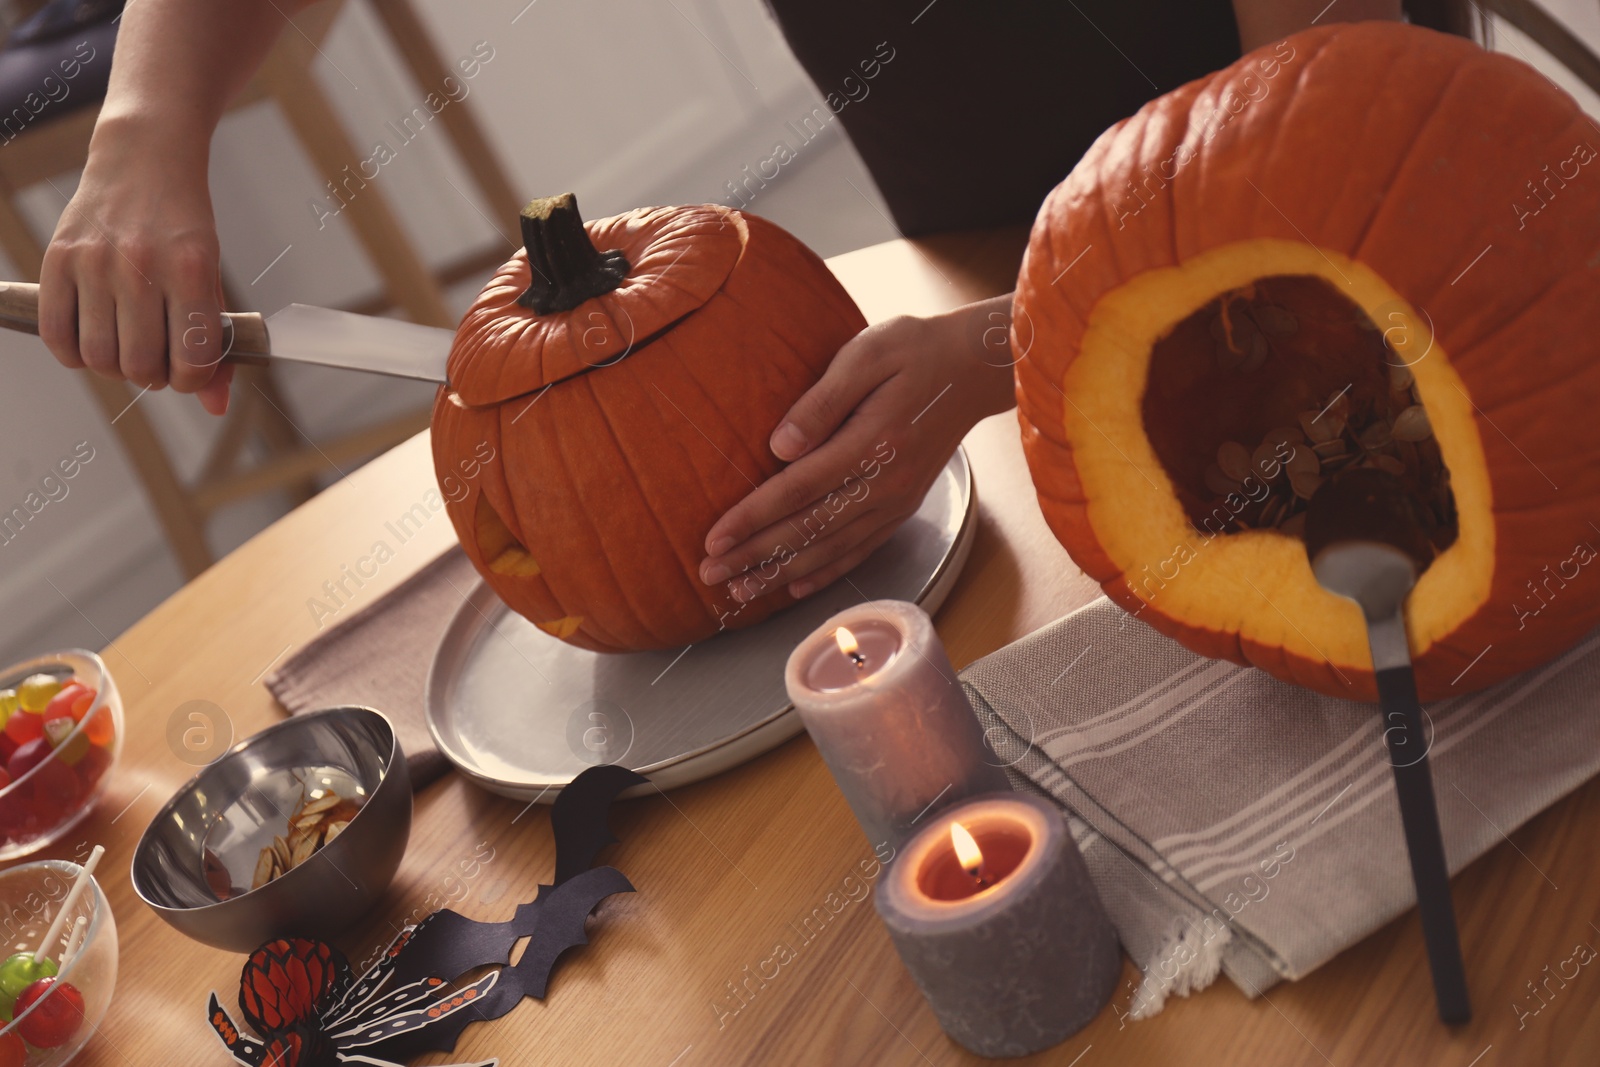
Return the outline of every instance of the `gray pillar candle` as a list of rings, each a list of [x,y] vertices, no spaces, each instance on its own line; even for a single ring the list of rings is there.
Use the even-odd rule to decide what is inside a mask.
[[[1120,946],[1061,813],[1052,803],[1031,795],[1013,793],[981,797],[941,811],[906,845],[878,887],[875,904],[904,963],[947,1034],[972,1052],[989,1057],[1026,1055],[1057,1044],[1086,1025],[1109,1001],[1121,972]],[[953,827],[958,824],[978,847],[979,861],[959,855]]]
[[[797,647],[787,663],[786,684],[791,700],[871,843],[899,846],[938,808],[971,796],[1011,788],[964,694],[928,615],[915,605],[895,600],[863,603],[835,615]]]

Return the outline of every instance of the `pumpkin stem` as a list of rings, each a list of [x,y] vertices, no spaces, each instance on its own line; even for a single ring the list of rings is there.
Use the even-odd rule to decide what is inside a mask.
[[[631,267],[621,250],[599,251],[587,236],[573,193],[532,200],[521,212],[521,229],[531,271],[531,284],[516,302],[540,315],[572,309],[588,299],[616,289]]]

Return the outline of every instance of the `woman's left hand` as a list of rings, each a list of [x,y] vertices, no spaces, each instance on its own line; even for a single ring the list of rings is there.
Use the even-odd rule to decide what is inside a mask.
[[[803,597],[844,575],[884,542],[913,513],[963,437],[977,421],[1014,405],[1012,359],[1007,339],[1011,298],[1008,294],[929,318],[899,317],[867,328],[841,348],[818,383],[794,404],[770,439],[773,454],[790,463],[722,516],[708,533],[700,575],[708,586],[727,582],[730,595],[741,604],[786,586],[793,597]]]

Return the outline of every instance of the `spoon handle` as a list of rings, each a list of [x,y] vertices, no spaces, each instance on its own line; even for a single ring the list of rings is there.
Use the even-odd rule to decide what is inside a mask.
[[[1410,662],[1380,669],[1375,674],[1401,815],[1440,1020],[1450,1025],[1469,1022],[1472,1014],[1432,780],[1427,755],[1431,740],[1427,735]]]

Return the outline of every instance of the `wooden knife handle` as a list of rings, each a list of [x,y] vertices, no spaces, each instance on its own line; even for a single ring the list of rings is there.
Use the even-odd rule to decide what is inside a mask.
[[[224,358],[230,362],[256,364],[267,363],[270,351],[270,343],[264,319],[259,313],[223,313],[226,336]],[[0,328],[38,335],[38,287],[36,283],[6,281],[0,283]]]

